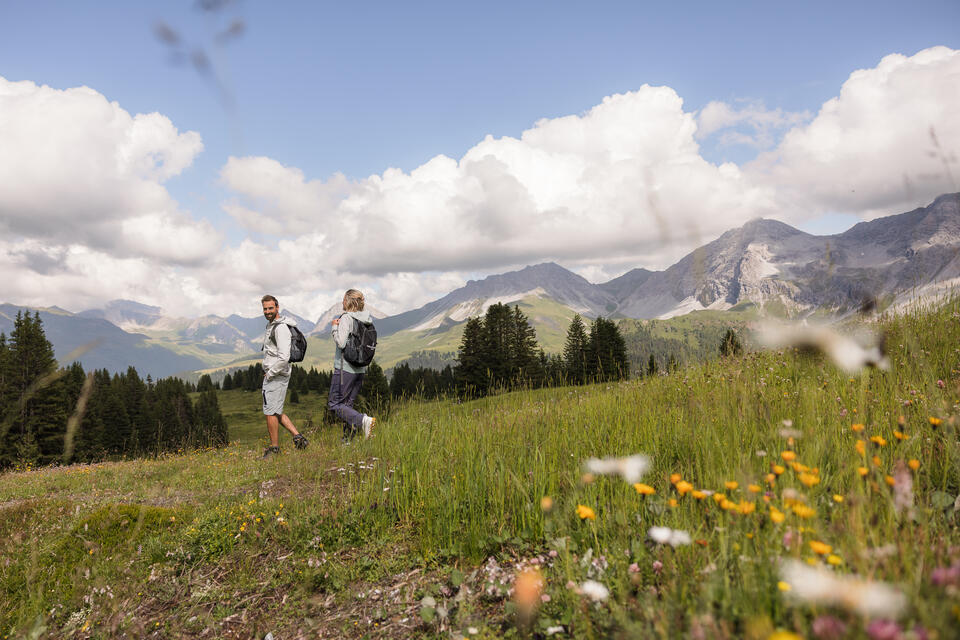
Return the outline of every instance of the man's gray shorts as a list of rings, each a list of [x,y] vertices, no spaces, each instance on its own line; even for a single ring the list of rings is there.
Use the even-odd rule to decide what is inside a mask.
[[[282,415],[285,397],[289,381],[289,377],[283,376],[276,376],[271,379],[264,379],[262,390],[263,398],[263,413],[266,415]]]

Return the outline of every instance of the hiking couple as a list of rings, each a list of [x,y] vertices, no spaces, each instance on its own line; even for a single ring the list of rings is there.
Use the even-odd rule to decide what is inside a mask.
[[[365,438],[371,438],[376,419],[356,411],[353,406],[361,387],[367,367],[363,362],[369,363],[376,340],[376,333],[372,332],[372,348],[368,334],[364,335],[363,329],[372,330],[371,315],[364,309],[365,303],[363,293],[351,288],[344,295],[342,306],[344,313],[332,320],[331,329],[335,344],[334,368],[328,398],[328,408],[344,421],[344,441],[348,442],[356,435],[362,432]],[[292,434],[295,447],[299,449],[307,448],[308,442],[282,410],[292,369],[290,363],[302,361],[307,342],[293,320],[279,314],[279,303],[273,295],[265,295],[261,300],[263,313],[268,323],[262,341],[264,375],[262,393],[270,445],[263,454],[264,459],[279,453],[279,428],[281,424]],[[369,355],[358,352],[369,351]]]

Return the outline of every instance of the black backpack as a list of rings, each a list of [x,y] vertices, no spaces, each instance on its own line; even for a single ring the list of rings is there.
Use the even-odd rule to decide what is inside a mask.
[[[289,363],[303,362],[307,347],[307,342],[305,337],[299,329],[295,326],[287,325],[290,331],[291,336],[290,353]],[[271,330],[271,340],[277,345],[275,333],[277,324]]]
[[[342,352],[343,358],[350,364],[357,367],[365,367],[373,360],[377,343],[377,332],[372,322],[367,323],[352,317],[354,321]]]

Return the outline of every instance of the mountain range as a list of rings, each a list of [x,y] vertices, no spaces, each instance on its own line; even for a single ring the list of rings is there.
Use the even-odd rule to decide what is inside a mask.
[[[637,268],[605,283],[595,284],[555,263],[543,263],[473,281],[424,306],[390,316],[372,310],[381,340],[377,358],[386,368],[417,353],[437,363],[450,362],[455,355],[465,321],[498,302],[516,304],[529,316],[546,351],[560,351],[568,322],[576,312],[587,317],[666,319],[702,310],[738,310],[749,304],[773,314],[801,315],[815,311],[843,315],[870,299],[886,306],[940,292],[960,281],[960,193],[942,195],[927,207],[858,224],[840,234],[817,237],[775,220],[755,219],[702,246],[661,272]],[[117,371],[131,365],[155,377],[205,370],[216,371],[251,363],[257,360],[264,323],[262,317],[222,317],[177,318],[164,315],[160,308],[117,299],[100,308],[73,314],[56,308],[39,310],[58,357],[99,337],[100,345],[79,357],[85,367],[95,366]],[[333,351],[326,329],[340,305],[333,306],[313,322],[291,313],[311,344],[305,364],[329,368]],[[9,333],[17,306],[0,304],[0,330]]]

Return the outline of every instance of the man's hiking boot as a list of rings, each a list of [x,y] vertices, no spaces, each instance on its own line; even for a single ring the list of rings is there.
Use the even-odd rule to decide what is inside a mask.
[[[274,456],[279,455],[280,451],[280,447],[278,445],[277,447],[271,446],[266,449],[262,457],[264,459]]]
[[[298,434],[293,437],[293,443],[297,449],[304,449],[308,447],[309,442],[302,434]]]
[[[376,417],[367,416],[365,415],[362,420],[362,423],[364,438],[367,439],[371,438],[373,434],[373,429],[375,425],[376,421]]]

